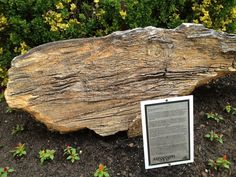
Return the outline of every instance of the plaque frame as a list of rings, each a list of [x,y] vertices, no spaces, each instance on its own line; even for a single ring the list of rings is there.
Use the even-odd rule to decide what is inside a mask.
[[[173,97],[154,100],[141,101],[140,103],[141,107],[142,129],[143,139],[144,155],[145,169],[150,169],[163,167],[177,165],[190,163],[194,162],[194,138],[193,115],[193,97],[194,96],[191,95],[187,96]],[[189,159],[185,160],[171,161],[167,161],[162,163],[152,164],[150,162],[150,153],[149,148],[150,150],[149,143],[148,129],[147,120],[147,111],[146,107],[152,105],[158,105],[171,103],[171,104],[175,103],[184,102],[185,101],[189,102],[188,103],[188,131],[189,155]]]

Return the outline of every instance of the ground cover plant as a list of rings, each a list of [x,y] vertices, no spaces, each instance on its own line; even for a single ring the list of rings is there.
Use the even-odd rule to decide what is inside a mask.
[[[7,167],[3,168],[0,168],[0,177],[7,177],[10,173],[14,172],[14,169]]]
[[[211,141],[217,141],[221,143],[222,145],[223,143],[223,138],[222,140],[223,134],[220,134],[216,133],[212,130],[204,136],[206,138],[210,140]]]
[[[64,150],[64,154],[67,158],[66,159],[71,161],[73,163],[78,160],[79,160],[79,156],[77,152],[76,148],[72,147],[68,145],[67,146]]]
[[[25,144],[19,143],[15,148],[15,149],[11,151],[13,153],[13,157],[19,157],[20,158],[26,155],[27,153],[26,154]]]
[[[224,120],[223,116],[222,116],[217,113],[209,112],[211,113],[206,113],[206,115],[207,119],[216,121],[218,123],[224,121]]]
[[[107,167],[102,164],[99,164],[99,166],[95,173],[94,172],[94,177],[109,177],[109,174],[107,170]]]
[[[225,155],[222,157],[220,157],[215,160],[210,159],[208,162],[208,164],[210,167],[215,169],[216,170],[226,169],[229,170],[230,166],[231,163],[227,160],[227,156]]]
[[[39,156],[41,164],[42,164],[46,161],[53,160],[55,156],[55,152],[57,151],[53,150],[45,149],[47,150],[40,150],[39,152]]]
[[[24,131],[24,129],[23,125],[16,124],[15,128],[14,126],[11,132],[12,135],[15,135],[23,131]]]

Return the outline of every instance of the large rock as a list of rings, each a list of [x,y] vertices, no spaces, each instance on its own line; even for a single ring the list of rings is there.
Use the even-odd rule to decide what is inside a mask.
[[[9,80],[5,95],[9,107],[25,110],[31,114],[50,129],[64,133],[88,128],[103,136],[113,134],[117,132],[129,130],[131,136],[141,134],[140,109],[140,101],[165,97],[190,94],[195,88],[227,73],[236,71],[236,36],[204,28],[202,25],[184,24],[173,30],[149,27],[113,33],[105,37],[69,40],[49,43],[32,49],[26,54],[16,57],[12,62],[12,66],[9,72]]]

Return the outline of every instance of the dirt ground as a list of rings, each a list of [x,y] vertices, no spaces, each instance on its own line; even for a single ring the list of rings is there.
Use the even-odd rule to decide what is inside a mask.
[[[50,132],[41,124],[35,121],[26,113],[18,111],[11,113],[5,113],[7,106],[5,102],[0,102],[0,167],[11,167],[16,170],[8,176],[17,177],[92,177],[100,162],[105,164],[111,177],[208,177],[206,176],[227,177],[236,177],[236,117],[228,114],[224,112],[224,108],[227,102],[236,107],[236,75],[232,75],[217,80],[205,86],[200,87],[193,92],[194,98],[194,122],[195,162],[191,164],[168,167],[150,170],[145,170],[144,166],[143,147],[142,137],[128,138],[125,131],[112,136],[106,137],[100,137],[91,131],[84,130],[71,134],[62,135],[57,133]],[[231,163],[230,170],[217,172],[213,171],[209,172],[209,166],[207,166],[208,159],[215,159],[224,155],[225,153]],[[78,151],[82,150],[82,154],[80,154],[80,160],[73,164],[63,158],[63,150],[67,144],[76,147]],[[56,150],[56,155],[54,160],[41,165],[39,160],[38,153],[40,149],[52,149]],[[19,143],[25,143],[27,154],[23,159],[14,159],[10,151]],[[223,134],[224,144],[210,141],[203,137],[211,129]],[[219,123],[207,120],[204,113],[213,112],[221,114],[225,118],[225,122]],[[24,125],[24,131],[14,135],[11,134],[12,130],[17,124]]]

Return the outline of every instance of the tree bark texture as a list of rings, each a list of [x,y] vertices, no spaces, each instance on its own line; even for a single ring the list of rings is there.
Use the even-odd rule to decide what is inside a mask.
[[[164,29],[152,27],[140,28],[126,31],[116,32],[104,37],[77,39],[54,42],[42,45],[32,49],[26,54],[14,58],[9,73],[9,80],[5,94],[6,100],[11,108],[21,109],[30,113],[39,121],[44,123],[49,129],[64,133],[86,128],[93,130],[98,134],[104,136],[127,130],[130,136],[141,135],[140,101],[175,96],[188,95],[197,87],[225,74],[236,71],[236,35],[232,35],[215,31],[196,24],[183,24],[175,29]]]

